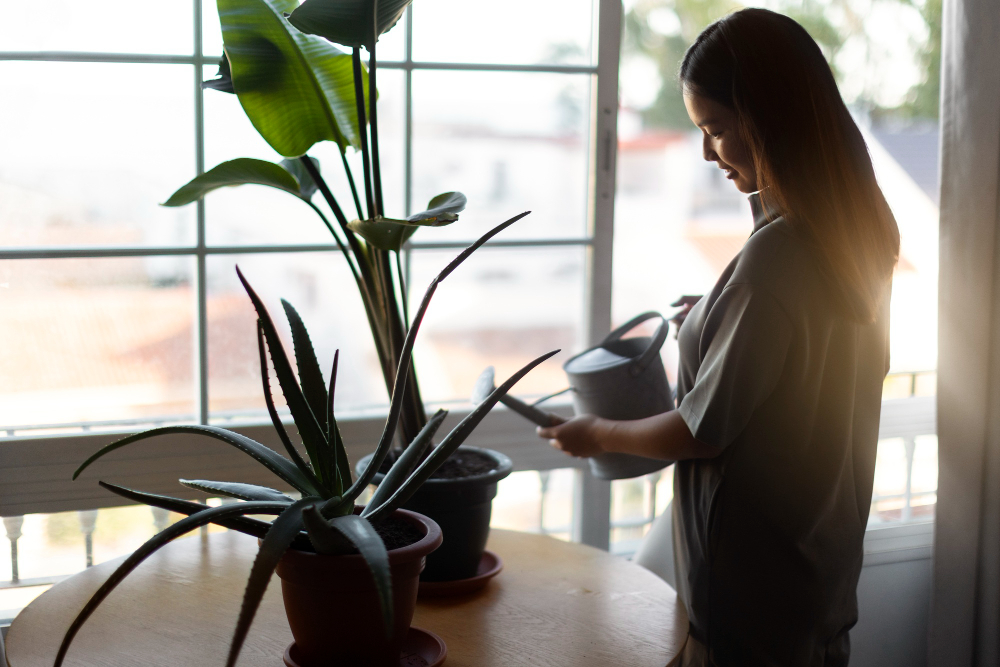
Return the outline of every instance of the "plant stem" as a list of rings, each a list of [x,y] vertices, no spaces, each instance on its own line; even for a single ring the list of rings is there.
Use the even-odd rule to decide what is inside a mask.
[[[363,219],[364,215],[356,186],[351,169],[346,159],[346,151],[342,149],[341,154],[342,160],[354,201],[359,219]]]
[[[396,251],[396,265],[398,281],[400,286],[400,301],[402,305],[405,329],[408,330],[410,325],[408,310],[408,292],[405,280],[401,257],[401,251]]]
[[[364,285],[363,300],[367,303],[374,303],[372,293],[375,287],[369,264],[366,260],[366,255],[355,235],[348,227],[348,222],[327,184],[316,167],[306,155],[300,158],[304,165],[333,212],[347,240],[361,276],[363,279],[360,284]]]
[[[369,62],[369,91],[371,154],[372,178],[376,215],[384,215],[380,168],[377,119],[377,98],[376,75],[377,65],[374,39],[369,50],[370,55]]]
[[[374,220],[375,212],[371,182],[370,161],[365,103],[364,89],[359,47],[354,47],[352,57],[353,73],[358,121],[358,128],[362,152],[364,180],[368,218]],[[369,91],[369,95],[373,95],[373,91]]]

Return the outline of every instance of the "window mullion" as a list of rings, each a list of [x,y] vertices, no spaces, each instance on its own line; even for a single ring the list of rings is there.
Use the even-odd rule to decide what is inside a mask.
[[[196,246],[195,299],[196,321],[194,329],[194,343],[197,353],[194,357],[194,375],[198,383],[196,394],[198,398],[197,410],[198,422],[207,425],[209,418],[208,386],[207,313],[206,248],[206,213],[204,197],[197,201],[197,241]],[[204,92],[201,86],[203,75],[202,66],[198,64],[194,65],[195,122],[195,138],[196,174],[201,175],[205,170]],[[194,52],[196,59],[200,62],[203,55],[202,17],[203,7],[202,0],[193,0],[194,42]]]

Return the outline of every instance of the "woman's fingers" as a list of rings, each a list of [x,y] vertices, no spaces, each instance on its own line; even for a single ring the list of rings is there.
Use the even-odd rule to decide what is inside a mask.
[[[557,427],[542,427],[540,426],[536,428],[536,433],[539,437],[548,439],[552,439],[556,438]]]
[[[598,419],[592,415],[580,415],[558,426],[552,427],[539,427],[535,430],[540,437],[549,439],[551,445],[572,456],[579,457],[588,457],[596,455],[603,451],[598,434]]]

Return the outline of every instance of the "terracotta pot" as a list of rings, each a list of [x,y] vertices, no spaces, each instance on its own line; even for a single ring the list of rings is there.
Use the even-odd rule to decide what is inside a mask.
[[[409,510],[428,516],[440,526],[444,539],[442,547],[427,558],[427,566],[420,577],[422,581],[435,582],[461,580],[475,576],[489,536],[492,502],[497,492],[498,482],[512,472],[512,463],[509,457],[496,451],[463,445],[459,450],[472,450],[490,456],[497,464],[492,471],[478,475],[454,479],[428,479],[404,506]],[[359,475],[365,470],[370,459],[370,454],[355,465]],[[373,483],[378,484],[385,476],[378,472]]]
[[[400,647],[411,623],[416,601],[420,574],[424,567],[426,556],[442,543],[442,532],[433,520],[411,511],[397,510],[394,515],[417,526],[424,535],[422,539],[408,546],[389,551],[395,618],[392,642],[385,641],[381,610],[370,571],[360,555],[333,556],[289,550],[279,563],[276,571],[280,579],[287,618],[303,667],[325,667],[329,665],[398,665]]]

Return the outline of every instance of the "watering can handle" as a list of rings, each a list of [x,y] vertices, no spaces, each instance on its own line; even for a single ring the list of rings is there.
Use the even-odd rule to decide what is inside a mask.
[[[603,345],[619,340],[628,332],[640,324],[651,319],[659,318],[661,322],[654,334],[650,343],[646,350],[631,364],[630,371],[633,376],[642,372],[659,352],[668,334],[669,323],[660,313],[653,311],[648,311],[633,318],[609,333],[601,343]]]

